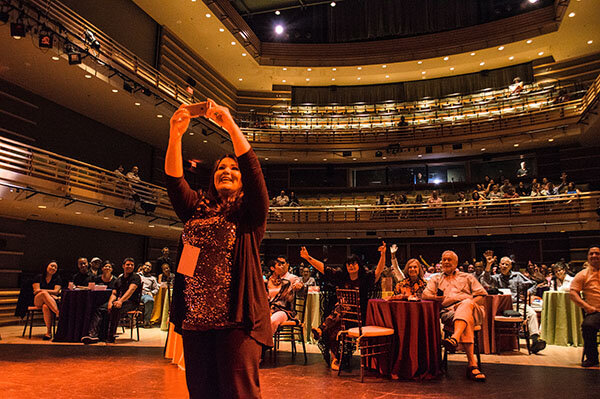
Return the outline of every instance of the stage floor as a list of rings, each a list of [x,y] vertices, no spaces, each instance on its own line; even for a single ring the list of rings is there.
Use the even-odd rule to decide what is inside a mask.
[[[296,399],[325,397],[329,399],[342,398],[498,398],[525,397],[562,398],[567,397],[598,398],[597,384],[600,379],[600,370],[596,368],[586,370],[579,367],[581,348],[573,348],[550,346],[539,355],[527,356],[524,347],[520,353],[481,356],[488,381],[484,384],[467,381],[464,376],[464,355],[452,355],[450,365],[450,376],[427,382],[392,381],[369,372],[363,384],[359,380],[358,359],[354,359],[354,369],[340,377],[326,368],[321,356],[314,345],[308,345],[309,362],[305,366],[301,355],[294,360],[284,346],[275,366],[268,355],[261,367],[261,386],[264,399],[290,396]],[[1,327],[0,356],[0,398],[65,398],[128,398],[151,397],[186,398],[185,374],[161,355],[166,333],[155,328],[142,331],[141,342],[119,339],[116,344],[108,345],[57,344],[41,340],[41,334],[30,339],[20,337],[22,327]]]

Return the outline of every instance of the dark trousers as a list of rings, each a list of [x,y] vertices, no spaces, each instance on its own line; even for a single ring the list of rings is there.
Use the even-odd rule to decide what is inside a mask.
[[[336,358],[336,359],[340,359],[339,351],[339,347],[337,339],[337,334],[341,331],[342,327],[342,323],[340,309],[338,304],[333,311],[323,322],[319,327],[322,333],[321,343],[325,351],[331,350]],[[329,357],[329,354],[324,354],[326,361]]]
[[[582,324],[582,334],[584,341],[584,350],[585,358],[589,360],[598,360],[598,350],[597,335],[600,328],[600,312],[597,312],[586,315]]]
[[[183,330],[183,339],[187,387],[191,399],[260,398],[259,371],[259,364],[261,352],[261,346],[245,332],[241,329],[225,329],[223,330],[194,331]]]
[[[107,325],[101,322],[107,318],[109,319],[107,335],[105,336],[110,339],[115,336],[118,325],[118,322],[122,313],[136,309],[138,305],[131,301],[125,301],[122,305],[122,307],[118,309],[114,307],[109,311],[108,308],[108,302],[102,305],[97,309],[90,322],[90,327],[88,335],[95,337],[104,336],[99,330],[102,325]]]

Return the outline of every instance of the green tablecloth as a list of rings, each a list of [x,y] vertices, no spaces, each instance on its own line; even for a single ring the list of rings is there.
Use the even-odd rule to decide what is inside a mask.
[[[543,303],[541,319],[541,336],[549,344],[563,346],[583,346],[583,340],[581,330],[581,324],[583,320],[582,310],[572,302],[567,292],[553,291],[546,291],[543,295]]]
[[[311,329],[319,326],[321,322],[320,305],[320,292],[311,292],[307,294],[306,304],[306,308],[303,323],[304,321],[304,336],[306,341],[311,343],[315,343],[312,336]]]

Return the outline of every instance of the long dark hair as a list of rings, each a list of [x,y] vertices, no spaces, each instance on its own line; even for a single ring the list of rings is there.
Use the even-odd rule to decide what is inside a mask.
[[[346,260],[342,268],[343,275],[344,277],[344,281],[347,282],[351,281],[350,278],[346,265],[356,263],[358,264],[358,280],[362,280],[367,270],[362,264],[361,260],[359,256],[355,254],[351,254]]]
[[[238,192],[231,196],[225,201],[223,201],[216,188],[214,181],[214,176],[222,160],[226,158],[229,158],[233,160],[239,165],[237,157],[232,154],[226,154],[215,162],[210,178],[208,191],[198,190],[198,198],[197,209],[201,211],[206,216],[211,216],[222,213],[226,216],[232,216],[240,209],[243,196],[243,187]]]
[[[56,263],[57,267],[57,274],[58,272],[58,262],[55,260],[51,260],[45,264],[46,265],[42,267],[41,273],[42,279],[46,279],[47,275],[47,269],[48,265],[52,263]]]

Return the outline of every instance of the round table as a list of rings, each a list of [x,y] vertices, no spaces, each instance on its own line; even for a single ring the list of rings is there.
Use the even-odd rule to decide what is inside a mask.
[[[88,334],[91,319],[97,308],[109,300],[112,290],[71,290],[65,289],[62,293],[60,309],[60,315],[54,341],[59,342],[79,342],[83,336]]]
[[[312,339],[311,329],[318,327],[321,323],[320,299],[321,297],[320,292],[308,292],[306,300],[306,306],[303,323],[304,323],[303,334],[304,332],[305,341],[312,343],[317,343]]]
[[[441,339],[440,318],[439,313],[440,307],[439,303],[432,301],[409,302],[405,301],[388,301],[380,299],[370,299],[368,305],[365,324],[393,328],[396,334],[393,342],[390,356],[391,364],[391,373],[387,368],[387,362],[377,362],[380,373],[385,375],[389,374],[395,379],[430,379],[440,375],[441,355],[440,345]]]
[[[541,320],[541,337],[549,344],[563,346],[583,346],[583,341],[581,327],[583,320],[582,310],[573,303],[568,292],[556,291],[545,291],[543,297],[543,302]]]
[[[168,288],[165,286],[161,286],[155,298],[153,310],[151,317],[151,323],[154,324],[160,322],[160,328],[163,332],[168,330],[168,324],[170,304],[170,296],[172,293],[172,288],[170,288],[170,292],[168,295],[167,292]]]

